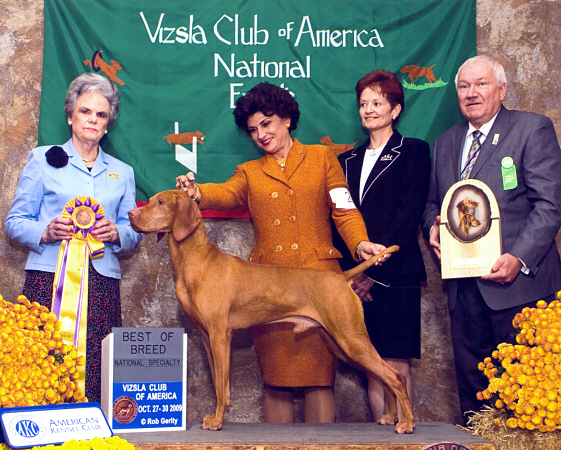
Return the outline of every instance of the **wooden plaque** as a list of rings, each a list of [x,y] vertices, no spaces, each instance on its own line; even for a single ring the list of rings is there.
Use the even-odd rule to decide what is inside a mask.
[[[494,194],[486,184],[478,180],[467,180],[458,181],[448,191],[444,199],[441,210],[440,238],[441,250],[442,279],[474,277],[489,274],[493,265],[502,253],[502,246],[499,208]]]

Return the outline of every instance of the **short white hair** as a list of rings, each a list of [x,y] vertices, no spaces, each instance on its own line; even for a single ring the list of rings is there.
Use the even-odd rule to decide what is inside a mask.
[[[120,108],[120,96],[116,85],[110,80],[98,74],[87,72],[73,80],[68,89],[65,101],[65,111],[68,118],[72,117],[79,96],[83,94],[93,92],[103,95],[108,101],[110,108],[108,122],[108,126],[112,125],[116,119]]]
[[[479,61],[485,61],[490,64],[496,76],[497,82],[500,87],[507,82],[504,67],[495,59],[489,56],[485,55],[479,55],[469,59],[462,64],[458,70],[456,75],[455,80],[456,89],[458,89],[458,77],[460,72],[464,67],[472,64]]]

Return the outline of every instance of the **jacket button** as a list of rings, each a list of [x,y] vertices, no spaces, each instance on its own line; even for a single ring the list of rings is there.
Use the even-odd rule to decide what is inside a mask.
[[[277,251],[275,252],[281,252],[282,250],[282,246],[278,245],[280,246],[277,246],[275,250]]]
[[[291,245],[291,249],[293,250],[297,250],[298,249],[298,245],[295,243]]]
[[[274,220],[273,224],[276,226],[279,226],[280,225],[280,221],[281,220],[278,219]]]
[[[289,189],[287,192],[288,197],[289,196],[292,196],[293,194],[293,190]]]
[[[278,197],[278,193],[277,192],[273,192],[271,195],[272,198],[276,198]]]
[[[290,220],[290,222],[294,223],[296,221],[296,217],[295,216],[291,216],[289,220]]]

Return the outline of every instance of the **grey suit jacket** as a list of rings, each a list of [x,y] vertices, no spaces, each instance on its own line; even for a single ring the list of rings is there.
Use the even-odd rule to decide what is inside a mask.
[[[561,151],[552,122],[547,116],[506,109],[503,105],[482,147],[469,178],[480,180],[487,184],[496,197],[500,210],[503,253],[510,253],[522,260],[530,270],[529,276],[520,272],[513,283],[505,285],[477,279],[478,286],[487,305],[494,310],[500,310],[539,300],[561,289],[561,264],[555,237],[561,225]],[[434,146],[429,197],[423,217],[423,230],[427,239],[436,216],[440,214],[441,203],[450,187],[460,179],[460,160],[464,141],[468,128],[468,122],[453,127],[437,138]],[[516,189],[508,190],[503,189],[501,161],[506,156],[511,156],[515,164],[518,183]],[[457,283],[451,279],[447,286],[450,310],[454,309],[456,301]]]

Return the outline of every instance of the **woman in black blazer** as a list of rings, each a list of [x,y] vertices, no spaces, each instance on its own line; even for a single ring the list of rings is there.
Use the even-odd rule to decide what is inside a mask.
[[[417,234],[428,194],[430,169],[430,146],[422,140],[403,137],[393,128],[404,108],[404,95],[402,86],[395,74],[382,70],[374,70],[359,81],[356,86],[356,93],[362,125],[369,134],[369,139],[361,146],[340,155],[339,160],[345,173],[353,201],[363,215],[370,239],[386,246],[398,244],[401,249],[380,267],[373,267],[354,279],[353,288],[363,302],[366,325],[372,342],[382,357],[406,377],[408,391],[411,396],[410,358],[420,358],[420,318],[421,282],[427,279]],[[368,395],[374,421],[378,420],[384,412],[385,397],[381,385],[374,379],[368,378]],[[344,271],[356,264],[344,245],[338,246],[344,255],[341,265]]]

